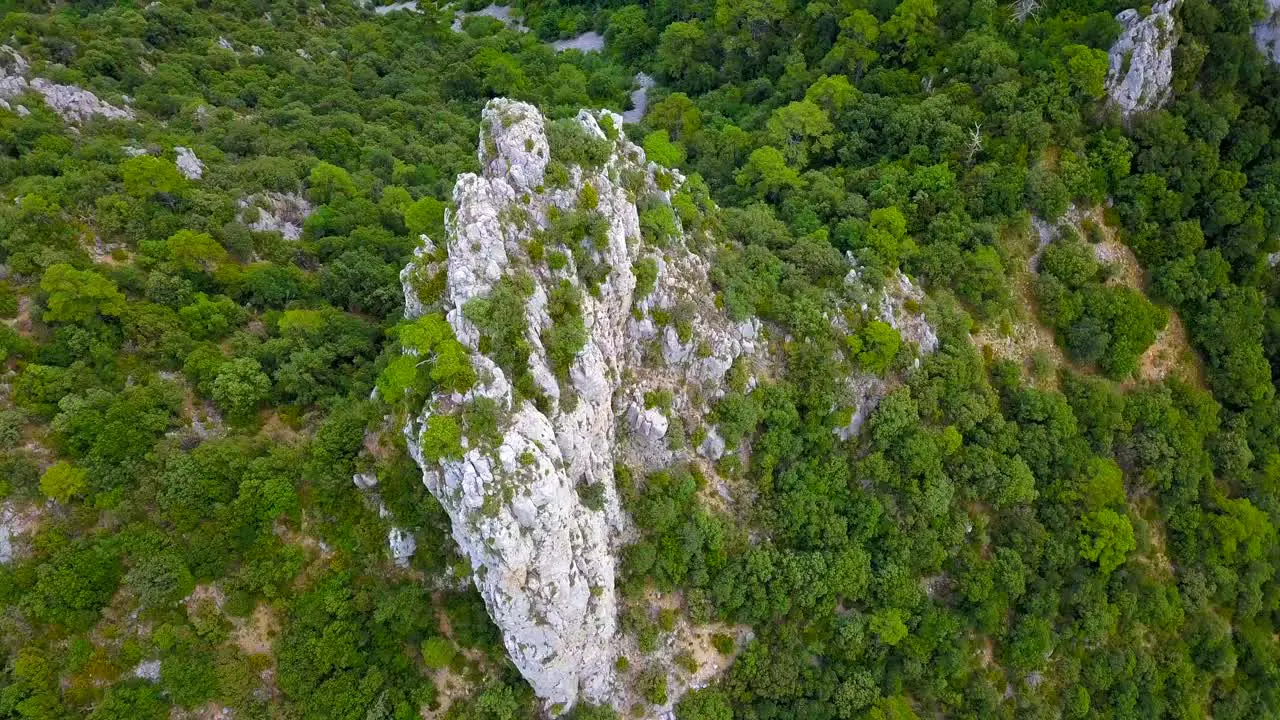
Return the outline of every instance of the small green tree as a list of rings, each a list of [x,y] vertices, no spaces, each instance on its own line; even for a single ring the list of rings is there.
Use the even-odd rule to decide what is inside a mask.
[[[456,655],[452,642],[447,638],[440,636],[432,636],[423,642],[421,649],[424,662],[428,667],[434,670],[439,670],[449,667]]]
[[[270,380],[262,370],[260,363],[254,358],[236,358],[220,366],[212,386],[212,397],[220,409],[234,422],[244,422],[251,418],[259,405],[268,395],[271,387]]]
[[[1110,509],[1103,509],[1085,515],[1082,519],[1082,531],[1080,553],[1084,559],[1098,563],[1102,573],[1110,573],[1126,561],[1127,554],[1136,548],[1136,542],[1129,518]]]
[[[148,199],[158,194],[173,194],[186,187],[186,182],[173,162],[149,155],[140,155],[126,160],[121,164],[121,173],[125,189],[128,194],[140,199]]]
[[[462,458],[463,450],[461,443],[462,434],[460,426],[454,418],[446,415],[433,415],[428,420],[420,435],[420,447],[424,458],[432,462],[437,462],[443,459],[457,460]]]
[[[445,234],[444,219],[445,207],[443,203],[433,197],[427,196],[415,201],[404,210],[404,220],[406,228],[415,236],[424,234],[438,242],[442,241]]]
[[[67,503],[74,497],[82,495],[87,490],[87,471],[64,461],[60,461],[47,469],[42,475],[39,482],[40,488],[43,494],[61,503]]]
[[[881,643],[891,646],[896,645],[907,636],[908,632],[904,618],[904,612],[897,608],[886,608],[873,614],[870,620],[870,627]]]
[[[858,336],[860,340],[860,349],[857,355],[858,361],[864,371],[876,374],[882,374],[886,372],[901,347],[901,337],[898,331],[883,321],[872,321],[862,328]]]
[[[354,197],[358,192],[349,173],[343,168],[322,161],[313,167],[308,177],[308,186],[312,200],[321,204],[328,204],[338,199]]]
[[[118,316],[124,311],[125,297],[117,288],[114,282],[91,271],[80,271],[62,262],[50,266],[42,276],[40,287],[48,296],[47,307],[44,320],[54,322],[80,322],[99,315]]]

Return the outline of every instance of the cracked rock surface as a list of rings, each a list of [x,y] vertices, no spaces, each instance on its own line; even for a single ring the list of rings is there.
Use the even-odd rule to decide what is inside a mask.
[[[440,253],[432,239],[423,237],[414,261],[402,272],[408,317],[439,311],[468,351],[479,381],[466,395],[436,392],[405,428],[411,452],[422,467],[426,485],[450,515],[454,539],[473,566],[473,578],[516,666],[547,705],[567,709],[583,697],[597,703],[622,703],[627,692],[615,677],[618,635],[614,581],[617,544],[628,529],[613,483],[615,453],[626,444],[655,445],[654,464],[664,464],[669,420],[663,411],[643,406],[644,391],[656,385],[707,386],[706,403],[736,358],[761,346],[756,322],[733,323],[713,306],[706,261],[689,250],[683,232],[654,249],[643,242],[637,202],[669,204],[682,179],[646,162],[643,151],[619,133],[623,121],[617,114],[581,112],[574,121],[585,135],[610,144],[611,152],[601,168],[570,166],[568,186],[552,187],[547,176],[552,153],[542,115],[531,105],[496,98],[485,107],[479,157],[483,173],[462,175],[457,181]],[[481,336],[463,309],[470,300],[486,297],[505,276],[526,275],[532,286],[525,305],[529,376],[543,398],[537,404],[521,393],[493,359],[481,351]],[[422,456],[420,433],[434,414],[458,414],[479,398],[491,400],[499,410],[500,442],[483,443],[465,437],[463,458],[430,462]],[[592,248],[563,253],[564,265],[557,269],[529,257],[529,242],[559,214],[573,212],[588,185],[598,199],[593,212],[602,230]],[[553,323],[547,307],[552,290],[566,282],[581,288],[581,310],[587,337],[565,377],[557,377],[541,339]],[[654,311],[684,302],[693,333],[690,339],[654,322]],[[649,257],[659,269],[651,291],[637,299],[634,262]],[[594,290],[580,280],[579,260],[608,271]],[[442,285],[437,297],[424,301],[419,284]],[[678,392],[674,405],[691,403],[689,394]]]
[[[1109,67],[1106,82],[1107,95],[1126,117],[1134,113],[1158,108],[1167,100],[1173,73],[1173,55],[1179,36],[1173,13],[1180,0],[1167,0],[1152,5],[1150,14],[1144,17],[1135,9],[1124,10],[1115,17],[1124,30],[1109,51]]]

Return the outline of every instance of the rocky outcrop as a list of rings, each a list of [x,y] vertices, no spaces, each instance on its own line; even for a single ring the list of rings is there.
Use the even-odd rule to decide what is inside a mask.
[[[0,106],[9,109],[8,101],[28,92],[34,92],[42,96],[46,104],[65,121],[83,123],[95,117],[130,120],[134,117],[132,110],[115,106],[100,100],[94,93],[72,85],[58,84],[41,77],[29,78],[30,66],[26,59],[9,46],[0,46]]]
[[[312,207],[307,199],[296,193],[265,192],[241,200],[242,220],[253,230],[259,232],[279,232],[285,240],[295,241],[301,238],[305,221],[312,211]]]
[[[580,699],[621,704],[626,693],[615,678],[617,611],[614,589],[615,545],[628,531],[613,485],[615,452],[631,444],[667,448],[665,436],[676,431],[667,415],[685,407],[704,412],[736,358],[759,350],[758,323],[733,323],[714,307],[704,260],[692,252],[673,212],[676,233],[656,244],[646,241],[637,204],[668,208],[682,178],[645,162],[643,151],[620,135],[622,119],[614,113],[580,113],[576,120],[584,143],[607,144],[611,151],[600,168],[567,167],[567,178],[553,179],[547,168],[553,157],[542,116],[530,105],[498,99],[485,107],[479,158],[483,173],[458,178],[442,251],[427,237],[404,274],[407,316],[441,312],[468,353],[479,382],[466,394],[437,392],[410,421],[405,432],[426,484],[451,517],[454,538],[473,566],[473,578],[516,666],[551,708],[567,709]],[[529,360],[509,378],[466,309],[517,276],[525,287],[524,336]],[[421,434],[435,415],[462,416],[481,403],[498,411],[498,438],[463,437],[462,458],[434,460],[423,455]],[[586,337],[566,372],[557,373],[544,341],[555,326],[552,298],[566,286],[576,288]],[[553,225],[569,216],[590,218],[591,236],[557,235]],[[677,389],[668,409],[646,407],[644,393],[659,386]],[[653,270],[637,298],[637,262]],[[679,305],[680,329],[668,320]]]
[[[1106,89],[1109,99],[1125,116],[1157,108],[1166,101],[1173,72],[1173,53],[1178,41],[1178,31],[1173,13],[1180,0],[1166,0],[1153,5],[1150,14],[1144,17],[1135,9],[1124,10],[1115,17],[1124,30],[1110,49]]]
[[[874,318],[889,325],[898,331],[904,342],[913,344],[921,355],[930,354],[937,349],[939,341],[934,327],[918,309],[925,299],[925,292],[899,270],[878,291],[880,300],[875,306]],[[849,440],[857,436],[866,420],[894,385],[895,379],[868,373],[860,373],[846,379],[847,394],[851,401],[852,413],[848,422],[834,429],[833,433],[843,440]],[[846,284],[856,286],[862,283],[856,266],[846,277]]]
[[[176,157],[175,162],[180,173],[189,180],[198,180],[203,177],[204,165],[191,149],[177,145],[175,148]]]
[[[29,538],[36,530],[40,513],[39,508],[35,506],[20,507],[11,500],[0,504],[0,565],[9,564],[22,555],[21,549],[27,546]]]
[[[412,534],[398,527],[393,527],[388,532],[388,543],[391,556],[398,567],[407,568],[411,558],[416,551],[416,541]]]
[[[1280,0],[1267,0],[1266,5],[1267,18],[1254,25],[1252,33],[1256,45],[1261,52],[1272,61],[1280,63]]]

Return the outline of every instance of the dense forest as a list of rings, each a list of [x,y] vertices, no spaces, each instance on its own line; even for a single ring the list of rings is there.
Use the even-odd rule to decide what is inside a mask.
[[[617,489],[638,533],[619,567],[620,624],[644,649],[682,620],[747,630],[716,640],[727,670],[677,703],[678,720],[982,718],[1280,718],[1280,398],[1280,288],[1271,254],[1280,251],[1280,68],[1255,47],[1251,28],[1269,12],[1264,0],[1182,0],[1168,103],[1125,117],[1107,99],[1108,50],[1121,31],[1118,0],[840,0],[526,1],[511,8],[522,24],[427,3],[386,14],[347,0],[167,0],[139,2],[0,0],[0,535],[0,718],[465,718],[511,720],[550,714],[512,665],[399,428],[387,388],[457,379],[403,377],[402,351],[428,330],[406,322],[400,274],[424,234],[442,240],[455,176],[476,170],[481,109],[492,96],[527,100],[555,119],[589,108],[629,109],[636,73],[654,77],[643,118],[625,131],[699,196],[717,303],[736,319],[759,317],[782,341],[783,371],[752,387],[732,381],[709,419],[732,450],[715,466],[742,494],[729,510],[702,502],[706,480],[695,466],[642,475],[619,465]],[[923,307],[941,342],[925,354],[884,323],[832,323],[851,265],[875,284],[904,273],[929,292]],[[833,375],[882,374],[893,386],[853,439],[832,433],[850,417]],[[97,108],[61,109],[51,85],[93,91]],[[603,51],[557,50],[551,42],[591,31],[604,36]],[[571,718],[645,717],[648,709],[581,706]],[[666,671],[639,676],[654,706],[666,702]],[[388,534],[412,538],[407,554],[388,548]],[[650,608],[654,592],[678,601]]]

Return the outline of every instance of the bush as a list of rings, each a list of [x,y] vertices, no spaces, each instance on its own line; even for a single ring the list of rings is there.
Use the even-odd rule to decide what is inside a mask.
[[[577,165],[590,169],[600,168],[607,162],[612,152],[613,142],[593,136],[574,119],[561,119],[552,121],[546,124],[546,132],[552,158],[567,165]]]
[[[450,666],[456,656],[456,652],[451,641],[441,636],[432,636],[423,642],[421,649],[424,663],[429,668],[433,670],[441,670]]]
[[[569,371],[575,359],[585,346],[588,339],[581,307],[581,294],[577,287],[565,279],[552,289],[548,301],[548,311],[553,324],[543,334],[542,339],[552,369],[562,381],[568,381]]]

